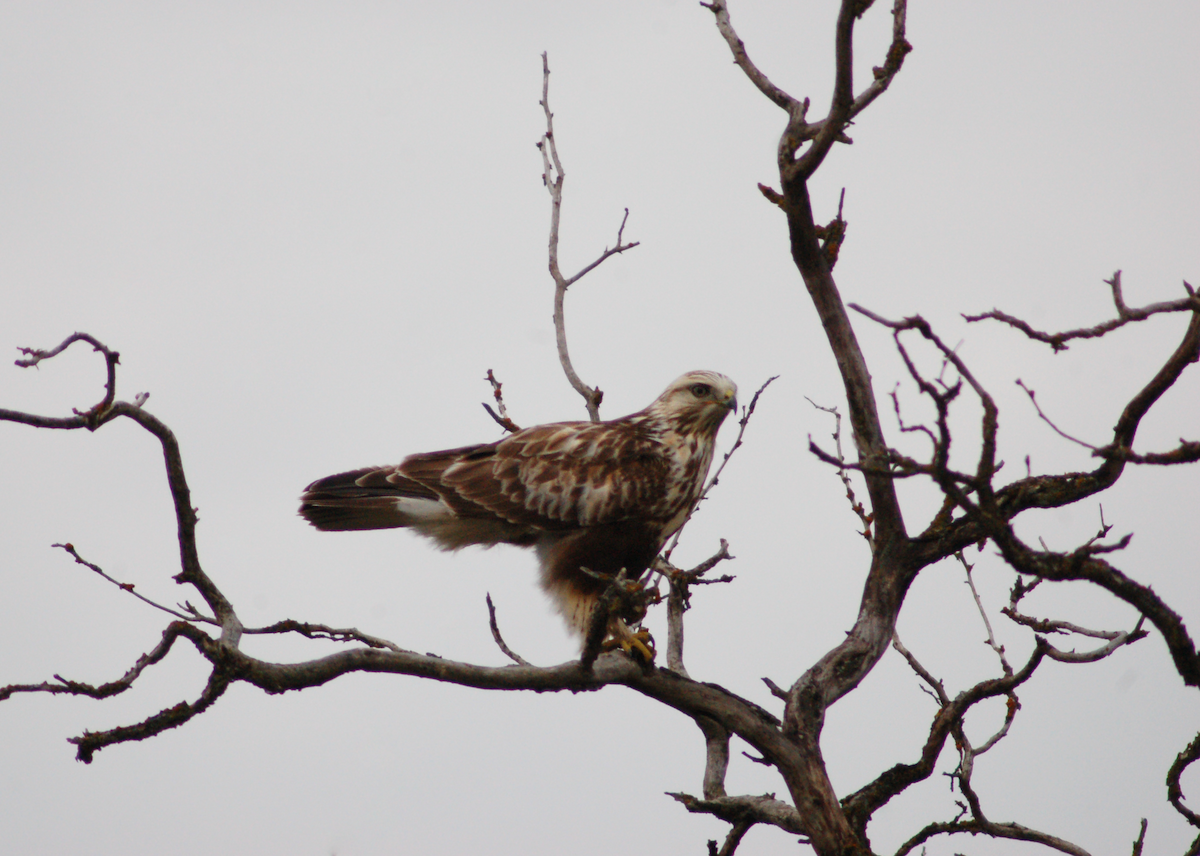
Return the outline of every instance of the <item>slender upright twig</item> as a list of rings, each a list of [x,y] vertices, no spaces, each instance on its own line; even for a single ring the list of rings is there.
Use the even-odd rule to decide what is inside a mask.
[[[573,366],[569,353],[565,328],[564,303],[566,292],[569,287],[610,257],[636,247],[640,242],[623,243],[623,233],[629,213],[626,207],[617,235],[616,246],[605,249],[599,257],[569,278],[562,275],[558,257],[561,210],[565,174],[557,149],[553,126],[553,114],[548,104],[549,71],[547,53],[542,53],[543,83],[541,104],[546,118],[546,130],[538,144],[543,160],[543,180],[551,198],[551,217],[548,250],[549,271],[555,283],[554,308],[553,314],[559,360],[569,383],[584,399],[589,417],[592,421],[600,421],[599,408],[604,395],[599,387],[590,387],[581,380]]]

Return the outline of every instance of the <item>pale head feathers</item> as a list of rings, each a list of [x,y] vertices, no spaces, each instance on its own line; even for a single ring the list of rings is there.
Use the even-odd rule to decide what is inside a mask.
[[[731,379],[720,373],[703,370],[697,370],[685,373],[671,383],[666,389],[646,410],[647,414],[675,423],[682,432],[695,431],[715,432],[728,414],[737,410],[737,386]]]

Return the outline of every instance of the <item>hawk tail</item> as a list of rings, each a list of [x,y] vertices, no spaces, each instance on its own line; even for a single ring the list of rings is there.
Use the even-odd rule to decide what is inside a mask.
[[[308,485],[301,498],[300,515],[316,528],[325,531],[363,530],[410,527],[432,516],[445,515],[445,509],[433,491],[396,473],[395,467],[361,469],[333,475],[318,480]]]

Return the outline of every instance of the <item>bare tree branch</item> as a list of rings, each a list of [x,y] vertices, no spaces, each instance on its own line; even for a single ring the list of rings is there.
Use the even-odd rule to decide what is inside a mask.
[[[501,651],[516,663],[522,666],[531,666],[531,664],[510,649],[503,639],[498,626],[495,608],[489,592],[486,596],[486,601],[489,613],[489,622],[493,637]]]
[[[637,246],[639,242],[623,243],[623,233],[628,216],[627,208],[618,231],[616,244],[612,249],[606,248],[600,256],[569,279],[561,273],[558,257],[559,235],[563,187],[565,175],[557,150],[553,126],[553,116],[548,103],[549,71],[547,53],[542,54],[543,70],[543,86],[541,103],[546,119],[546,131],[537,145],[543,157],[543,181],[551,196],[551,221],[549,239],[549,270],[555,283],[554,310],[554,322],[559,359],[564,372],[571,385],[584,399],[591,421],[599,421],[599,408],[604,393],[597,387],[588,387],[579,377],[574,368],[569,355],[565,329],[564,302],[567,289],[573,284],[608,258]]]
[[[69,429],[84,428],[93,431],[113,419],[123,416],[131,419],[156,437],[162,446],[170,491],[175,509],[182,571],[173,578],[178,582],[190,584],[200,592],[222,628],[222,642],[235,648],[240,640],[242,626],[232,606],[201,568],[195,540],[196,512],[192,505],[178,444],[173,432],[162,422],[142,409],[143,398],[132,404],[111,399],[115,392],[115,369],[120,357],[88,334],[75,333],[52,351],[20,350],[31,355],[29,360],[18,361],[18,366],[31,366],[60,353],[75,341],[87,341],[97,351],[105,355],[108,374],[105,399],[85,413],[76,412],[74,417],[56,419],[0,409],[0,421],[11,421],[35,426]]]
[[[715,856],[732,856],[735,852],[745,834],[754,824],[750,821],[739,821],[732,826],[727,836],[725,841],[718,850],[715,841],[709,841],[709,846],[710,852],[715,854]]]
[[[718,31],[730,47],[735,62],[748,78],[767,98],[790,114],[799,111],[801,119],[808,106],[808,101],[801,103],[776,86],[757,67],[749,58],[743,42],[737,35],[731,24],[725,0],[715,0],[711,3],[700,3],[714,14]]]
[[[492,387],[494,400],[497,402],[498,414],[485,402],[483,407],[493,420],[508,432],[515,433],[522,429],[509,418],[502,393],[502,385],[494,375],[492,369],[488,369],[486,379]]]
[[[364,633],[354,628],[333,628],[326,625],[301,622],[288,619],[260,628],[244,628],[243,635],[258,635],[296,633],[310,639],[320,639],[344,643],[358,642],[373,648],[385,649],[400,653],[413,653],[387,640]]]
[[[716,799],[726,796],[725,779],[729,761],[729,746],[730,732],[717,722],[706,717],[697,717],[695,721],[703,733],[706,743],[706,762],[703,780],[703,793],[706,800]]]
[[[1148,824],[1147,818],[1142,818],[1140,822],[1140,829],[1139,834],[1133,845],[1132,856],[1141,856]]]
[[[163,633],[161,641],[151,652],[142,655],[120,679],[96,686],[63,678],[54,674],[55,683],[45,682],[38,684],[13,684],[0,688],[0,701],[6,700],[14,694],[40,692],[55,694],[82,695],[98,699],[105,698],[121,693],[128,689],[148,666],[161,662],[166,656],[180,634],[173,623]]]
[[[846,491],[846,497],[851,506],[851,510],[857,515],[864,528],[861,533],[872,551],[874,551],[874,543],[871,531],[872,516],[867,513],[863,505],[858,501],[848,475],[848,471],[841,446],[841,415],[836,407],[824,407],[815,403],[811,399],[807,399],[814,408],[835,416],[835,429],[831,436],[835,443],[836,458],[827,457],[829,463],[834,463],[838,469],[838,475]],[[813,444],[810,436],[809,441],[810,449],[820,456],[825,454]]]
[[[1067,440],[1090,450],[1096,451],[1097,447],[1084,441],[1078,439],[1062,430],[1051,420],[1046,415],[1037,402],[1035,391],[1025,385],[1021,379],[1017,379],[1016,383],[1027,395],[1037,412],[1039,417],[1060,436]]]
[[[872,0],[843,0],[839,12],[836,36],[836,76],[830,111],[826,118],[810,124],[806,120],[810,99],[798,100],[775,85],[750,59],[730,20],[726,0],[715,0],[701,5],[713,12],[718,30],[730,48],[735,62],[759,91],[788,114],[788,122],[779,144],[777,156],[781,170],[802,181],[814,175],[834,142],[851,143],[844,131],[851,121],[887,89],[913,47],[906,40],[906,0],[895,0],[893,8],[893,37],[882,66],[873,68],[873,82],[856,98],[853,94],[853,24],[872,4]],[[814,144],[797,160],[796,153],[800,146],[812,139]]]
[[[931,823],[903,844],[896,852],[895,856],[904,856],[929,839],[940,834],[968,833],[974,835],[983,833],[995,838],[1024,841],[1041,844],[1072,856],[1091,856],[1087,851],[1069,842],[1051,835],[1014,823],[996,823],[972,819],[972,820]]]
[[[1111,279],[1104,281],[1110,286],[1118,317],[1089,328],[1082,328],[1056,333],[1047,333],[1033,329],[1027,322],[997,310],[975,315],[963,315],[965,321],[998,320],[1022,332],[1031,339],[1049,344],[1055,353],[1068,349],[1066,342],[1075,339],[1098,338],[1129,323],[1144,320],[1156,314],[1189,311],[1200,311],[1200,299],[1188,283],[1184,282],[1188,297],[1173,301],[1156,303],[1140,308],[1130,309],[1124,304],[1121,282],[1121,271],[1117,270]]]
[[[1200,757],[1200,733],[1176,758],[1169,769],[1166,779],[1168,796],[1168,801],[1185,820],[1194,827],[1200,828],[1200,815],[1183,805],[1184,797],[1180,783],[1180,779],[1184,771]]]
[[[911,654],[905,654],[907,660],[937,694],[940,707],[934,719],[919,761],[912,764],[897,764],[866,786],[841,801],[847,817],[860,835],[865,835],[866,824],[875,811],[911,785],[930,776],[947,738],[953,732],[959,740],[966,739],[961,730],[963,717],[972,706],[985,699],[1010,694],[1032,676],[1045,657],[1047,645],[1039,636],[1030,658],[1020,670],[1002,677],[980,682],[949,701],[940,683],[919,665]]]
[[[135,591],[135,586],[131,583],[122,583],[111,577],[99,566],[82,558],[77,552],[74,546],[70,543],[62,544],[55,543],[50,546],[62,549],[74,558],[77,564],[82,564],[118,588],[132,595],[147,604],[176,618],[187,621],[198,621],[214,625],[220,626],[216,619],[196,613],[193,607],[192,612],[185,614],[160,604]]]
[[[720,538],[720,550],[690,570],[679,569],[662,556],[658,557],[651,570],[667,578],[668,584],[668,634],[667,667],[681,675],[688,676],[683,660],[684,631],[683,614],[690,606],[690,585],[733,582],[734,577],[727,574],[715,579],[702,578],[706,573],[722,561],[735,558],[728,552],[728,542]]]
[[[806,835],[803,819],[790,804],[776,799],[773,794],[758,796],[725,796],[714,799],[701,800],[685,793],[667,793],[686,807],[689,812],[708,814],[735,824],[745,822],[769,824],[798,835]]]

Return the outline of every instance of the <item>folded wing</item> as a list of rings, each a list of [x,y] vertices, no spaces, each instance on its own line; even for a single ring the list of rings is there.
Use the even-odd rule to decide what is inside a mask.
[[[360,469],[320,479],[305,488],[300,513],[314,526],[325,531],[406,527],[433,538],[442,546],[450,550],[471,544],[510,543],[531,546],[541,533],[566,533],[572,530],[658,516],[666,496],[669,465],[655,439],[633,424],[574,422],[535,426],[493,443],[409,456],[397,466]]]

